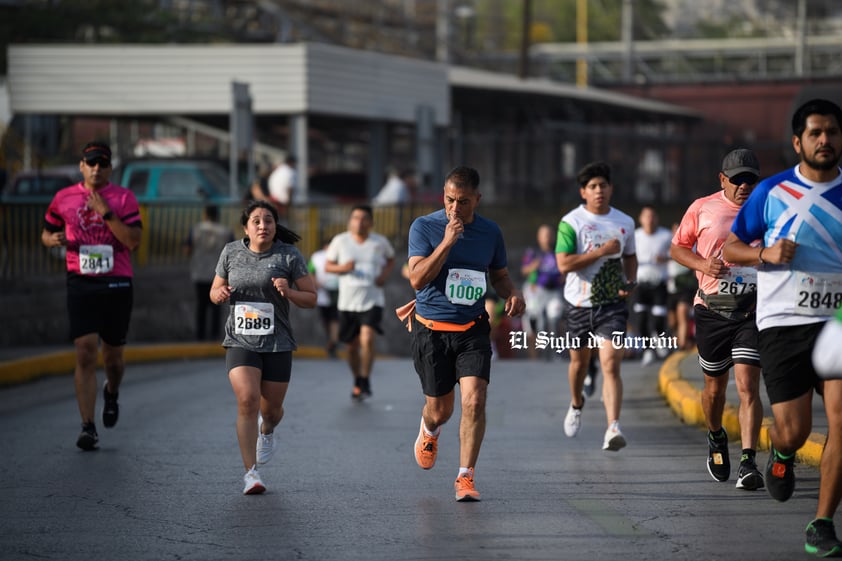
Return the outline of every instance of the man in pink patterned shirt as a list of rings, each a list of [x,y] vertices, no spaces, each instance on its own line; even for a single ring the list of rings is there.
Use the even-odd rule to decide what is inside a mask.
[[[701,400],[708,428],[709,453],[707,463],[708,472],[717,481],[726,482],[731,474],[727,435],[722,423],[730,367],[733,366],[740,403],[738,415],[741,432],[742,451],[736,489],[754,490],[764,487],[764,480],[756,465],[755,454],[762,418],[762,407],[759,394],[760,368],[757,327],[755,321],[757,275],[754,267],[738,267],[723,261],[722,249],[737,213],[759,180],[759,163],[753,152],[747,149],[737,149],[725,155],[719,175],[720,190],[713,194],[696,200],[689,207],[673,237],[670,254],[675,261],[695,271],[699,285],[694,308],[699,359],[705,380]]]
[[[46,247],[66,246],[67,282],[67,299],[71,337],[76,350],[75,389],[82,422],[82,430],[75,444],[83,450],[95,450],[99,443],[94,420],[97,388],[96,370],[99,342],[101,338],[106,380],[103,389],[104,404],[102,414],[103,425],[107,428],[113,427],[119,418],[118,391],[124,372],[123,354],[133,303],[132,269],[130,253],[139,246],[141,239],[141,219],[136,198],[130,190],[110,183],[111,167],[111,151],[107,144],[93,141],[84,147],[80,164],[83,181],[59,190],[47,209],[41,240]]]

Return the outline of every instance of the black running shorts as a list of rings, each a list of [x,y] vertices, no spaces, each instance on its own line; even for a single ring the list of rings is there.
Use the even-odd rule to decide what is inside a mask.
[[[754,313],[744,319],[730,319],[697,304],[694,308],[696,335],[700,366],[705,375],[715,377],[726,374],[733,364],[744,364],[760,367],[760,358],[758,350],[758,335]]]
[[[226,347],[226,366],[228,371],[240,366],[247,366],[257,368],[262,372],[262,381],[270,381],[287,383],[291,380],[292,351],[278,352],[258,352],[245,349],[241,347]]]
[[[582,341],[588,341],[591,334],[603,336],[610,341],[615,332],[625,334],[627,329],[628,315],[628,309],[625,301],[591,308],[577,307],[567,303],[566,310],[567,331],[572,338],[577,337]]]
[[[349,343],[356,339],[359,335],[363,325],[371,327],[378,333],[382,335],[383,331],[380,324],[382,320],[383,308],[379,306],[376,306],[363,312],[339,311],[340,328],[339,329],[339,339],[344,343]]]
[[[68,278],[67,289],[67,302],[71,341],[82,336],[97,333],[105,344],[116,347],[125,345],[133,306],[133,289],[131,277],[84,277],[72,274]]]
[[[490,327],[487,315],[483,314],[470,329],[463,332],[432,331],[412,317],[412,336],[411,351],[415,368],[421,382],[423,393],[431,397],[441,397],[451,392],[461,377],[474,376],[490,381],[491,354]]]
[[[792,400],[803,395],[811,389],[820,389],[820,381],[813,367],[812,354],[818,334],[824,326],[824,322],[803,325],[767,328],[759,332],[759,348],[761,359],[763,376],[769,398],[771,404]]]

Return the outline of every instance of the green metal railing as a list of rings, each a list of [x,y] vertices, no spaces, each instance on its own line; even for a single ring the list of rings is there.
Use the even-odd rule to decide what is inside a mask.
[[[0,205],[0,279],[9,280],[49,274],[61,274],[65,270],[64,249],[48,249],[42,245],[40,237],[44,222],[45,204],[7,204]],[[143,225],[143,239],[140,247],[134,256],[135,267],[179,264],[186,261],[183,246],[192,226],[201,219],[202,205],[149,205],[140,205]],[[321,242],[346,229],[351,205],[299,206],[291,209],[287,226],[303,237],[297,246],[306,257],[321,247]],[[413,219],[436,209],[434,205],[414,205],[410,206],[380,207],[374,209],[375,230],[390,239],[398,251],[404,249],[409,227]],[[244,233],[240,221],[242,207],[237,205],[220,207],[220,221],[231,226],[238,238]]]

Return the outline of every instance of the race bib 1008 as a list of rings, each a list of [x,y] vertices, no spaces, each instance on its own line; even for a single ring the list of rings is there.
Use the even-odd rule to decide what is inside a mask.
[[[79,263],[80,273],[84,275],[105,274],[111,272],[114,266],[113,246],[109,245],[81,245],[79,249]]]
[[[448,300],[452,303],[462,305],[472,305],[485,296],[486,288],[486,277],[484,272],[467,269],[454,268],[449,270],[445,286],[445,294]]]
[[[234,309],[235,333],[243,335],[269,335],[274,333],[274,308],[271,303],[261,302],[240,302],[234,305]]]

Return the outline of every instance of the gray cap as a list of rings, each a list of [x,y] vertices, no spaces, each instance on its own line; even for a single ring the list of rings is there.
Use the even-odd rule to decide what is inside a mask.
[[[721,170],[729,178],[733,177],[741,173],[751,173],[758,176],[760,175],[759,167],[759,163],[754,153],[748,149],[736,149],[727,154],[723,160]]]

